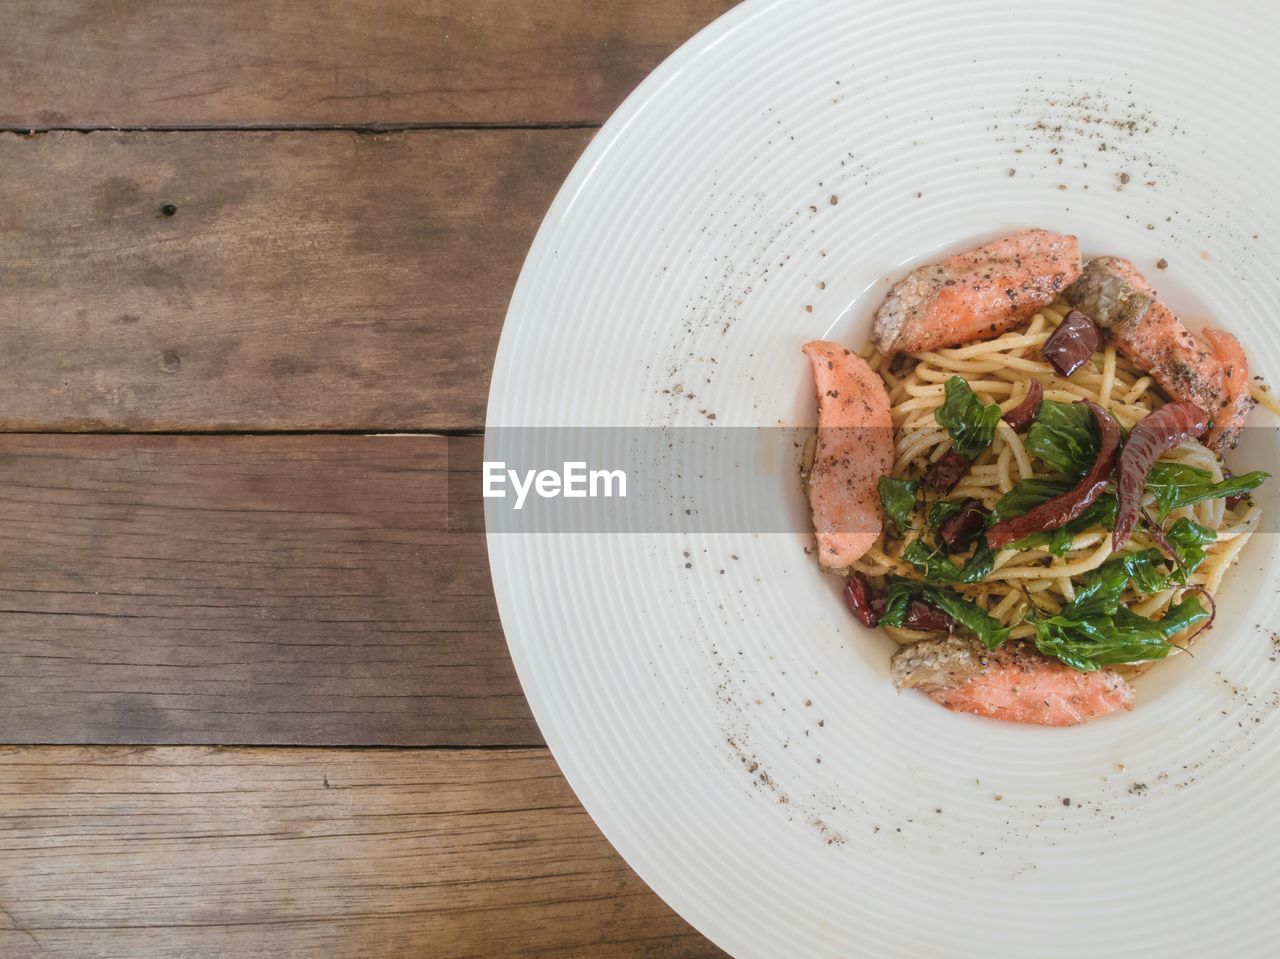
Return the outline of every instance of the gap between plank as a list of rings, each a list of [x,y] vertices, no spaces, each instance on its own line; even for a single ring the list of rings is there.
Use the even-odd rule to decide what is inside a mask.
[[[417,429],[380,429],[376,428],[330,429],[262,429],[232,430],[221,429],[201,430],[162,430],[84,429],[50,430],[46,429],[26,430],[0,429],[0,436],[49,437],[82,436],[132,436],[155,437],[198,436],[204,437],[255,436],[418,436],[463,437],[483,436],[486,431],[484,427],[469,428]]]
[[[346,132],[373,134],[440,130],[444,131],[561,130],[598,129],[603,123],[596,120],[549,122],[520,121],[500,122],[398,122],[363,124],[320,124],[267,122],[262,124],[198,125],[165,124],[159,125],[137,124],[29,125],[8,123],[0,124],[0,132],[22,136],[41,133],[63,132],[78,133],[109,132],[211,133],[261,132]]]
[[[72,750],[90,748],[115,749],[174,749],[179,748],[200,749],[289,750],[332,751],[529,751],[534,750],[549,752],[549,747],[543,742],[483,744],[409,744],[401,745],[392,743],[358,744],[325,743],[315,744],[292,742],[209,742],[171,741],[158,742],[108,741],[86,741],[69,742],[14,742],[0,741],[0,749]]]

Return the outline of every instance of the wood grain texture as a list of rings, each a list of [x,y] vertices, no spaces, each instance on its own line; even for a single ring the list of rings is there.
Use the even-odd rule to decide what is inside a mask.
[[[452,751],[153,748],[25,748],[0,748],[0,953],[8,959],[35,957],[186,959],[193,957],[470,957],[513,956],[707,957],[723,955],[674,914],[624,864],[580,807],[545,750]]]
[[[357,125],[536,123],[599,123],[665,55],[732,5],[731,0],[659,0],[599,3],[589,0],[332,0],[318,4],[309,0],[7,0],[0,8],[0,124],[17,129],[84,126]]]
[[[489,374],[508,300],[529,245],[551,199],[590,135],[590,131],[432,131],[371,135],[349,133],[55,133],[24,137],[0,134],[0,271],[0,430],[469,430],[483,425]]]
[[[508,656],[492,594],[482,533],[450,531],[446,511],[449,441],[434,436],[62,436],[0,435],[0,741],[32,743],[541,744]]]

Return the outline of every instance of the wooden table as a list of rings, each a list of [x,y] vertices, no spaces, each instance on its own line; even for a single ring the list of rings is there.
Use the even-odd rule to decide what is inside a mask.
[[[449,530],[443,511],[450,441],[482,430],[490,366],[515,277],[544,210],[595,128],[660,59],[731,4],[726,0],[331,0],[8,0],[0,12],[0,199],[0,742],[0,851],[0,956],[703,956],[720,954],[649,891],[607,844],[560,777],[522,698],[496,616],[482,535]]]

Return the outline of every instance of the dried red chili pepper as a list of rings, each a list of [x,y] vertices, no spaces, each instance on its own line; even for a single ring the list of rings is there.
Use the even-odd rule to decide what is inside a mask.
[[[872,628],[878,626],[887,606],[886,597],[872,594],[870,583],[862,572],[855,572],[847,580],[844,589],[844,598],[851,612],[865,627]],[[917,630],[953,632],[957,624],[948,614],[920,600],[910,600],[903,619],[903,627]]]
[[[1038,380],[1031,380],[1027,394],[1018,405],[1003,415],[1002,419],[1018,433],[1025,432],[1030,426],[1038,412],[1043,399],[1044,389]]]
[[[1061,376],[1068,377],[1083,365],[1101,345],[1101,335],[1092,320],[1077,310],[1072,310],[1046,341],[1042,348],[1042,355]]]
[[[844,588],[844,598],[849,609],[865,627],[874,628],[878,625],[880,617],[883,612],[883,600],[878,611],[875,607],[870,584],[864,573],[854,572],[848,579]]]
[[[1091,401],[1082,401],[1093,415],[1100,437],[1099,451],[1094,463],[1084,478],[1072,489],[1039,505],[1026,513],[997,523],[987,531],[987,541],[992,549],[997,549],[1033,533],[1054,530],[1076,518],[1090,506],[1103,491],[1115,464],[1120,438],[1120,429],[1115,420],[1101,407]]]
[[[1118,549],[1127,542],[1141,513],[1143,489],[1148,472],[1161,454],[1186,439],[1200,436],[1208,429],[1208,415],[1197,405],[1188,401],[1170,402],[1149,414],[1131,429],[1119,459],[1117,478],[1117,514],[1113,534],[1113,548]]]
[[[957,484],[969,467],[970,461],[954,451],[949,451],[940,458],[928,468],[924,476],[925,486],[930,490],[942,493],[949,493]]]
[[[904,628],[952,633],[956,627],[955,621],[946,613],[920,600],[913,600],[909,603],[903,622]]]
[[[959,509],[940,524],[938,528],[938,538],[949,552],[954,552],[972,542],[982,531],[989,512],[978,499],[971,498],[964,501]]]

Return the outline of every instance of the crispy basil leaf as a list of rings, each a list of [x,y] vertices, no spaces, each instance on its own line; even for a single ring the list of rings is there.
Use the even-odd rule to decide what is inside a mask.
[[[961,625],[970,631],[989,649],[997,648],[1007,640],[1010,630],[1000,626],[999,622],[976,605],[962,598],[953,592],[939,587],[926,586],[923,597],[925,601],[943,610]]]
[[[999,625],[998,621],[988,615],[984,610],[948,589],[899,577],[890,576],[888,582],[886,609],[880,620],[881,624],[901,627],[910,601],[917,598],[946,612],[960,625],[970,631],[986,646],[993,649],[1000,645],[1008,638],[1009,630]]]
[[[1105,665],[1164,658],[1172,647],[1169,637],[1206,618],[1208,614],[1193,595],[1173,607],[1158,621],[1139,615],[1120,603],[1120,597],[1129,584],[1142,593],[1156,592],[1175,581],[1175,576],[1163,570],[1163,556],[1155,548],[1113,558],[1085,576],[1076,590],[1076,598],[1057,615],[1035,619],[1036,646],[1044,655],[1054,656],[1073,668],[1089,672]],[[1199,538],[1193,531],[1180,536]]]
[[[901,627],[911,600],[918,593],[918,589],[922,584],[906,578],[894,576],[889,576],[887,580],[886,601],[885,610],[880,619],[881,625],[887,625]]]
[[[1175,605],[1169,608],[1157,624],[1167,638],[1171,638],[1178,633],[1208,618],[1210,614],[1204,608],[1197,596],[1193,594],[1188,596]]]
[[[940,548],[932,548],[918,539],[909,544],[902,554],[904,559],[924,572],[927,581],[935,583],[975,583],[984,579],[993,570],[995,555],[982,538],[971,557],[960,567],[956,566]]]
[[[1036,624],[1036,646],[1044,654],[1056,657],[1073,668],[1083,671],[1095,671],[1099,666],[1164,658],[1172,648],[1160,624],[1120,606],[1112,616],[1080,620],[1073,620],[1063,615],[1046,618]]]
[[[1168,561],[1158,550],[1153,549],[1137,553],[1127,554],[1126,561],[1133,587],[1140,593],[1149,594],[1165,588],[1171,583],[1171,575],[1162,569],[1162,565]]]
[[[1026,436],[1026,448],[1054,470],[1074,479],[1084,476],[1096,460],[1099,446],[1096,424],[1088,407],[1082,404],[1066,403],[1044,400]]]
[[[916,497],[921,482],[895,479],[887,476],[881,476],[878,482],[879,497],[885,513],[896,525],[900,533],[904,533],[910,529],[910,516],[915,511]]]
[[[1058,616],[1035,622],[1035,646],[1044,655],[1058,659],[1068,666],[1082,672],[1091,672],[1099,669],[1099,664],[1088,656],[1077,652],[1078,645],[1070,630],[1071,623],[1060,623]]]
[[[1078,532],[1097,526],[1109,531],[1113,530],[1118,506],[1116,497],[1111,494],[1103,494],[1075,520],[1071,521],[1068,526],[1079,525]]]
[[[961,510],[965,501],[958,499],[956,500],[938,500],[930,507],[927,517],[928,526],[935,530],[947,519]]]
[[[1152,478],[1152,474],[1163,477],[1165,481],[1177,484],[1204,483],[1211,481],[1211,475],[1208,471],[1182,463],[1167,461],[1160,461],[1153,464],[1148,476],[1148,483]]]
[[[1096,569],[1084,575],[1075,589],[1075,599],[1059,614],[1066,619],[1084,620],[1094,616],[1112,616],[1119,607],[1120,596],[1131,581],[1138,592],[1149,593],[1164,588],[1168,583],[1170,577],[1161,570],[1164,558],[1158,549],[1150,549],[1129,553],[1108,560]]]
[[[1065,526],[1048,534],[1039,535],[1048,535],[1049,539],[1047,546],[1051,556],[1058,558],[1066,555],[1069,551],[1074,538],[1074,532]]]
[[[945,401],[935,412],[935,421],[947,430],[952,439],[953,451],[966,458],[972,460],[988,447],[994,437],[1001,413],[998,404],[984,404],[973,392],[963,377],[953,376],[945,383]]]
[[[1262,471],[1256,471],[1225,479],[1218,483],[1214,483],[1209,472],[1184,464],[1169,462],[1156,462],[1149,471],[1146,481],[1146,488],[1155,498],[1158,510],[1158,519],[1162,520],[1173,510],[1209,499],[1246,493],[1255,489],[1271,475]]]
[[[1185,577],[1196,570],[1206,558],[1206,552],[1202,547],[1217,540],[1217,535],[1215,531],[1196,523],[1188,518],[1184,517],[1176,521],[1165,535],[1171,547],[1185,569],[1185,575],[1180,570],[1177,575],[1180,582],[1185,582]]]
[[[1025,479],[1016,484],[996,502],[989,519],[989,524],[994,525],[1002,521],[1022,514],[1050,499],[1068,491],[1072,484],[1060,481],[1040,479]]]

